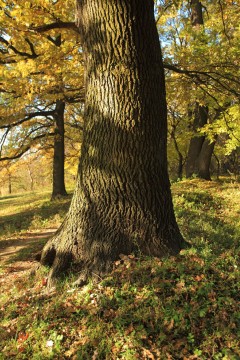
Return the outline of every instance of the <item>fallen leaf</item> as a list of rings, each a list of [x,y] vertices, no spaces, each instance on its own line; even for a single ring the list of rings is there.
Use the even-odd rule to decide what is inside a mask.
[[[29,334],[25,333],[27,334],[25,334],[21,332],[20,332],[18,336],[17,342],[20,343],[21,343],[27,340],[29,336]]]
[[[47,278],[43,278],[42,281],[42,286],[46,286],[47,284]]]

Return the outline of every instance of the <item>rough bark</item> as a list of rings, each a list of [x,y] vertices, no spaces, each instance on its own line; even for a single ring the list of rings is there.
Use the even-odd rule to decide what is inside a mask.
[[[214,147],[214,143],[210,143],[208,139],[204,136],[198,136],[198,130],[202,128],[206,124],[208,120],[208,108],[205,106],[200,106],[196,101],[195,108],[193,130],[194,134],[190,141],[186,164],[186,177],[189,178],[195,175],[200,178],[207,180],[211,180],[210,175],[210,167],[211,159]],[[203,18],[202,5],[199,0],[191,0],[191,22],[194,27],[204,24]]]
[[[205,180],[211,180],[210,171],[210,166],[213,153],[215,144],[215,142],[211,142],[207,139],[205,139],[205,140],[202,147],[201,152],[198,159],[198,177]]]
[[[199,105],[200,104],[196,103],[195,108],[194,114],[193,131],[193,136],[190,141],[187,158],[186,165],[186,177],[189,178],[194,175],[194,174],[198,176],[199,175],[198,162],[202,147],[205,140],[205,136],[199,136],[197,131],[207,123],[208,113],[208,111],[207,107]]]
[[[54,131],[55,132],[54,139],[54,144],[53,167],[53,180],[52,199],[55,199],[59,197],[66,196],[67,194],[65,187],[64,174],[64,161],[65,157],[64,136],[64,116],[65,104],[62,100],[57,100],[54,115],[55,128]]]
[[[153,0],[124,0],[120,1],[106,0],[79,0],[77,11],[78,24],[86,57],[86,98],[82,149],[76,187],[67,217],[56,235],[45,247],[42,254],[41,262],[52,266],[50,277],[51,281],[72,263],[77,263],[79,267],[80,279],[84,282],[89,275],[101,275],[107,272],[121,253],[138,252],[160,257],[169,254],[176,254],[180,251],[183,240],[175,219],[167,170],[166,144],[167,140],[167,128],[164,74],[160,46],[154,18]]]

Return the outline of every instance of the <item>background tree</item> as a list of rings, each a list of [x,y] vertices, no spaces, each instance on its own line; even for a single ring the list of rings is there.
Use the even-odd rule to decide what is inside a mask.
[[[187,134],[192,131],[192,142],[201,144],[198,148],[203,150],[202,155],[197,157],[205,160],[204,150],[212,150],[216,139],[217,131],[213,134],[214,123],[219,123],[220,119],[226,118],[228,107],[239,102],[239,58],[237,54],[239,47],[238,37],[239,33],[238,25],[239,21],[239,5],[235,2],[222,1],[217,3],[210,1],[200,1],[189,1],[157,1],[159,31],[163,44],[164,66],[166,71],[168,103],[177,102],[178,111],[186,120],[186,139],[190,138]],[[208,117],[203,118],[202,124],[207,121],[205,125],[197,126],[197,121],[196,115],[199,119],[201,111],[196,110],[207,108]],[[234,128],[229,126],[227,132],[231,139],[238,137]],[[193,171],[199,176],[198,161],[193,161]],[[200,163],[205,166],[204,172],[207,173],[208,168],[206,161]],[[221,129],[225,132],[227,126],[222,123]],[[219,140],[223,145],[224,139],[220,137]],[[195,147],[190,145],[191,150]],[[212,151],[207,152],[211,155]]]
[[[186,177],[190,177],[195,174],[195,175],[206,180],[210,180],[210,173],[209,169],[212,155],[214,148],[215,141],[210,142],[205,136],[201,136],[197,133],[208,121],[209,113],[208,106],[204,105],[200,105],[198,100],[194,106],[193,117],[193,130],[194,134],[190,141],[186,164]],[[198,28],[202,27],[204,23],[203,16],[203,8],[202,3],[198,0],[191,0],[190,4],[191,14],[191,22],[192,26]]]
[[[163,41],[164,63],[166,73],[169,110],[169,151],[171,176],[181,177],[182,168],[186,163],[186,149],[192,135],[192,141],[200,144],[201,153],[193,163],[194,173],[200,176],[202,171],[209,178],[209,162],[203,150],[211,149],[207,152],[210,156],[215,143],[215,159],[219,157],[222,164],[230,164],[227,157],[239,147],[239,107],[239,41],[239,6],[236,2],[220,1],[216,4],[212,1],[176,1],[160,0],[156,2],[155,14],[158,21],[160,37]],[[11,154],[16,159],[30,147],[38,144],[47,149],[52,146],[59,149],[65,137],[76,136],[77,132],[72,132],[70,128],[77,126],[79,115],[74,103],[84,101],[84,88],[79,93],[79,84],[83,85],[83,73],[77,70],[78,64],[83,62],[79,35],[74,22],[74,2],[60,0],[56,2],[42,0],[30,1],[11,1],[5,0],[1,3],[2,9],[0,14],[2,27],[0,38],[0,91],[1,95],[0,108],[0,126],[5,129],[2,138],[7,143],[11,132],[17,132],[16,143]],[[66,193],[63,178],[63,156],[53,156],[53,194]],[[200,108],[206,108],[208,113],[207,122],[204,126],[197,126]],[[62,112],[56,111],[58,102],[64,102],[65,126],[58,126],[63,120]],[[65,131],[65,136],[59,135],[60,129]],[[199,15],[199,23],[204,22],[204,26],[196,23]],[[4,146],[2,146],[2,159],[4,154]],[[203,169],[199,171],[200,164]],[[226,170],[226,166],[221,167]]]
[[[19,144],[14,148],[14,153],[8,156],[8,160],[18,158],[38,142],[43,146],[49,146],[49,134],[54,139],[53,176],[53,187],[52,198],[66,194],[64,179],[64,111],[67,104],[72,104],[78,101],[83,101],[83,92],[79,89],[82,73],[75,70],[76,64],[81,63],[81,52],[79,48],[78,34],[72,30],[65,30],[65,24],[68,27],[73,16],[73,6],[69,7],[68,12],[64,11],[63,2],[59,1],[52,4],[42,1],[37,1],[33,4],[29,1],[5,2],[4,10],[1,14],[4,26],[4,32],[0,38],[2,53],[0,60],[2,64],[2,91],[4,98],[1,110],[1,128],[5,130],[3,137],[7,144],[9,132],[17,131],[19,135]],[[77,121],[77,115],[74,120],[74,125]],[[72,125],[72,121],[68,121],[68,125]],[[2,160],[7,158],[2,154]]]

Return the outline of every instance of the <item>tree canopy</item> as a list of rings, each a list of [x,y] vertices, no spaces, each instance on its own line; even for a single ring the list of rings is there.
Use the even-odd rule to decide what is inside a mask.
[[[176,167],[183,167],[186,160],[188,146],[191,136],[205,136],[212,142],[217,140],[215,147],[216,156],[221,159],[238,151],[240,142],[239,125],[239,19],[239,2],[223,0],[216,2],[209,0],[201,1],[181,1],[155,0],[155,16],[162,45],[167,91],[169,115],[169,165],[176,177],[177,172]],[[84,102],[83,56],[79,32],[75,24],[75,5],[73,1],[59,1],[42,0],[14,1],[2,0],[0,4],[1,31],[0,38],[0,108],[1,160],[18,159],[33,146],[49,148],[54,139],[54,121],[53,116],[56,106],[56,101],[60,99],[66,103],[65,111],[66,135],[68,138],[72,133],[68,125],[78,127],[79,111],[74,104]],[[200,105],[208,107],[208,122],[195,133],[193,129],[193,111],[196,100]],[[202,13],[202,24],[196,25],[196,16],[194,12],[200,4]],[[9,146],[11,137],[15,139],[13,147]],[[176,155],[180,162],[176,161]]]

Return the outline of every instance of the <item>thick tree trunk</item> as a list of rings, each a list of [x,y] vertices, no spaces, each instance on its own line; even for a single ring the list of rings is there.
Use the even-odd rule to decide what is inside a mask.
[[[187,158],[186,165],[186,177],[189,178],[193,176],[195,174],[197,177],[199,173],[198,165],[198,161],[202,148],[203,144],[205,140],[205,136],[199,136],[197,131],[207,123],[208,114],[208,110],[207,107],[199,105],[200,104],[196,103],[195,108],[194,115],[193,130],[194,134],[190,141]]]
[[[211,160],[213,154],[215,143],[216,142],[211,142],[207,139],[206,138],[202,146],[201,152],[198,159],[198,177],[202,178],[200,179],[211,180],[210,172],[210,168]]]
[[[198,0],[191,0],[190,4],[191,6],[191,22],[193,26],[203,25],[203,20],[202,6],[201,2]]]
[[[186,177],[189,178],[195,175],[200,178],[210,180],[210,167],[211,159],[214,147],[212,143],[211,144],[205,136],[198,136],[197,131],[203,127],[207,123],[208,117],[208,107],[199,105],[196,101],[195,107],[194,122],[193,126],[194,134],[190,141],[187,159],[186,164]],[[195,27],[204,24],[203,18],[202,5],[199,0],[191,0],[190,4],[191,6],[191,18],[192,26]]]
[[[69,212],[63,224],[55,236],[43,249],[41,263],[53,266],[49,277],[52,279],[68,267],[71,262],[79,263],[80,279],[85,281],[88,275],[101,275],[108,271],[121,253],[128,254],[135,251],[160,257],[169,254],[176,254],[180,251],[183,240],[175,219],[171,197],[167,168],[166,144],[167,140],[167,129],[164,75],[158,35],[155,24],[152,0],[124,0],[120,1],[106,0],[78,0],[78,24],[82,37],[82,42],[86,57],[86,96],[83,141],[76,187]]]
[[[68,195],[65,188],[64,173],[64,161],[65,157],[64,138],[64,116],[65,104],[62,100],[57,100],[55,110],[54,116],[55,126],[54,147],[53,166],[53,180],[52,199],[60,197]]]

